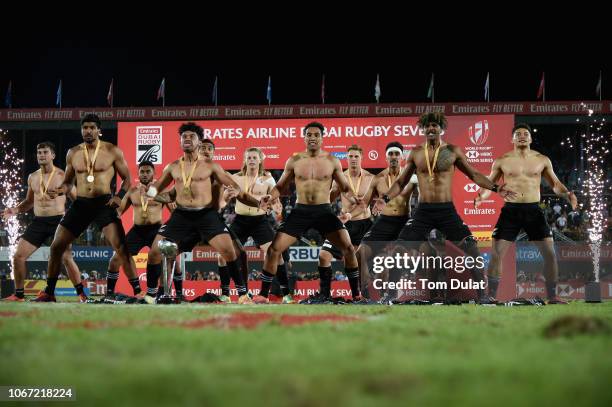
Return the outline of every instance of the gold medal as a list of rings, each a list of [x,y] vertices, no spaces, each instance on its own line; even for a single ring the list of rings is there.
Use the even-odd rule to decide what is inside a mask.
[[[101,143],[99,139],[95,149],[94,155],[90,164],[89,158],[89,154],[87,150],[87,148],[84,143],[82,147],[84,151],[85,161],[88,174],[86,178],[87,182],[89,183],[93,183],[95,178],[94,177],[93,172],[94,174],[94,167],[95,163],[99,150]]]
[[[141,208],[142,208],[141,212],[141,216],[143,220],[146,220],[148,217],[148,212],[147,212],[149,201],[148,199],[144,199],[141,192],[140,198],[141,202]]]
[[[363,171],[362,173],[361,171],[358,179],[357,187],[354,186],[352,179],[352,178],[349,171],[348,177],[349,183],[355,197],[357,197],[359,193],[363,175]]]
[[[441,147],[441,142],[435,150],[433,159],[433,163],[430,163],[429,159],[428,146],[426,142],[424,145],[424,150],[429,176],[428,180],[431,184],[435,181],[435,176],[434,172],[437,162],[439,152]]]
[[[43,182],[43,176],[42,167],[40,171],[41,172],[40,177],[39,185],[41,193],[42,193],[43,197],[47,195],[48,188],[55,172],[55,168],[54,166],[45,185]]]
[[[182,156],[179,162],[181,170],[182,179],[184,184],[183,192],[185,195],[192,196],[191,189],[190,187],[191,183],[192,177],[195,171],[199,157],[197,154],[194,163],[193,161],[192,167],[188,176],[186,178],[185,171],[185,158]]]

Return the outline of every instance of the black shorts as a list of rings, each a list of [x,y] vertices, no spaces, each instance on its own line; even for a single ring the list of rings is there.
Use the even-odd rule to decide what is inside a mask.
[[[352,245],[357,248],[361,242],[364,236],[372,226],[373,222],[369,218],[360,220],[353,221],[349,221],[344,224],[349,233]],[[342,253],[339,248],[333,245],[326,239],[321,249],[330,252],[334,258],[338,259],[342,259],[343,257]]]
[[[77,237],[93,222],[101,229],[109,224],[114,223],[121,225],[119,217],[116,209],[107,205],[108,201],[111,199],[111,195],[104,195],[93,198],[88,198],[78,197],[69,208],[59,223],[67,229],[76,237]]]
[[[180,253],[181,252],[190,252],[200,243],[203,245],[208,245],[208,240],[202,240],[199,233],[196,231],[194,231],[178,243]],[[242,249],[242,246],[239,238],[224,221],[223,217],[218,212],[218,216],[221,223],[223,223],[228,230],[232,240]]]
[[[552,236],[552,232],[547,222],[543,210],[539,207],[539,203],[505,203],[494,229],[492,236],[495,239],[501,239],[509,241],[514,241],[522,228],[526,232],[530,240],[535,241],[539,241]]]
[[[46,240],[53,237],[57,228],[62,218],[62,215],[52,216],[42,217],[34,216],[32,223],[30,223],[21,237],[23,239],[36,247],[40,247]]]
[[[258,247],[266,243],[271,242],[274,236],[274,232],[267,219],[267,215],[249,216],[241,215],[237,214],[233,222],[230,227],[230,231],[236,235],[241,243],[244,244],[250,235]]]
[[[151,247],[157,234],[162,224],[149,224],[147,225],[135,225],[131,228],[126,237],[128,250],[130,256],[136,256],[143,247]]]
[[[220,234],[229,233],[227,226],[221,221],[215,208],[205,208],[198,210],[187,210],[183,208],[177,208],[172,213],[169,220],[160,228],[158,233],[167,239],[177,243],[180,250],[186,246],[184,242],[188,240],[192,242],[196,234],[200,241],[207,241]]]
[[[444,203],[419,203],[414,214],[400,233],[399,240],[410,242],[422,242],[428,240],[431,230],[436,229],[442,232],[447,240],[456,243],[460,243],[466,238],[473,235],[469,229],[458,214],[452,202],[446,202]]]
[[[379,242],[397,241],[399,234],[406,224],[409,218],[408,216],[396,216],[380,215],[376,220],[370,229],[365,235],[362,240],[364,241]]]
[[[310,229],[314,229],[324,236],[332,232],[340,230],[345,228],[343,224],[333,212],[330,204],[307,205],[303,204],[297,204],[283,223],[279,226],[278,231],[292,236],[299,239],[303,235]]]

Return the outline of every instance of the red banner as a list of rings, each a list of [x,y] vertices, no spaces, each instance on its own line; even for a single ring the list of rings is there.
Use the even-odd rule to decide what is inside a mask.
[[[267,157],[265,163],[267,169],[283,169],[287,159],[294,153],[305,149],[302,134],[302,127],[311,120],[304,119],[273,120],[199,121],[205,132],[205,137],[213,139],[216,146],[215,160],[228,170],[236,170],[241,167],[244,150],[249,147],[260,147]],[[363,168],[386,168],[384,149],[390,141],[400,141],[406,153],[425,141],[417,126],[417,117],[369,117],[359,118],[318,119],[326,126],[323,149],[337,156],[346,168],[346,151],[351,144],[359,144],[364,151]],[[494,159],[509,149],[514,117],[510,115],[490,115],[486,116],[453,116],[449,118],[449,125],[443,137],[445,141],[458,145],[465,151],[469,162],[482,173],[488,174]],[[158,177],[165,165],[181,156],[178,129],[183,122],[121,122],[118,128],[118,143],[125,155],[132,174],[137,174],[137,161],[146,159],[158,165],[156,170]],[[461,173],[456,175],[453,187],[454,202],[460,215],[477,237],[487,239],[498,217],[501,201],[496,197],[486,202],[477,210],[473,209],[473,200],[478,190],[477,186]],[[126,216],[124,222],[125,227],[131,226],[131,216]]]
[[[578,115],[587,114],[589,108],[596,114],[608,114],[612,112],[612,100],[598,101],[499,102],[491,103],[437,103],[365,104],[323,105],[232,106],[187,106],[165,107],[127,107],[107,108],[103,107],[58,109],[54,108],[40,109],[0,109],[0,121],[9,122],[54,121],[78,121],[88,113],[95,113],[104,121],[182,120],[237,119],[336,117],[373,117],[419,115],[426,112],[435,111],[442,112],[449,116],[456,115],[507,114],[554,116],[561,115]]]
[[[514,280],[508,276],[501,280],[510,287],[514,285],[515,290],[503,293],[499,292],[498,301],[508,301],[516,297],[531,298],[538,297],[546,299],[546,291],[544,282],[532,283],[518,283],[514,284]],[[183,282],[183,293],[186,299],[190,300],[209,292],[221,296],[220,281],[199,280],[195,281],[188,280]],[[559,282],[557,290],[560,298],[568,300],[584,300],[585,286],[584,281],[572,281],[570,282]],[[305,299],[319,290],[319,280],[296,281],[295,296],[297,300]],[[428,289],[423,289],[417,285],[418,289],[408,290],[398,290],[398,296],[400,300],[429,299]],[[332,296],[337,297],[351,298],[351,293],[348,281],[333,281],[332,286]],[[457,290],[449,290],[450,297],[466,300],[471,299],[476,299],[475,291],[471,290]],[[102,295],[105,291],[106,281],[101,280],[97,282],[88,282],[87,286],[92,294]],[[602,299],[612,299],[612,281],[601,281],[601,288]],[[132,295],[132,289],[122,273],[117,285],[117,291]],[[249,289],[252,294],[258,294],[261,286],[261,281],[249,281]],[[369,291],[374,301],[379,298],[378,291],[371,287]],[[237,291],[232,287],[230,296],[234,302],[238,299]],[[468,278],[467,274],[453,276],[464,281]],[[141,278],[141,287],[145,289],[145,278]],[[140,277],[145,277],[143,272]]]

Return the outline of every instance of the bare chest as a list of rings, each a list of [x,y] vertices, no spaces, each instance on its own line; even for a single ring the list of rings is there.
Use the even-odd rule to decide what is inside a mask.
[[[428,168],[432,168],[433,171],[438,172],[445,172],[453,169],[457,156],[448,146],[442,146],[439,150],[436,157],[435,150],[429,149],[426,156],[425,149],[422,150],[415,154],[414,161],[419,172],[428,172]]]
[[[310,180],[319,181],[330,181],[332,178],[334,167],[328,159],[314,158],[302,158],[295,163],[294,168],[295,179],[301,181],[306,181]]]
[[[544,162],[536,158],[516,158],[512,157],[504,159],[504,160],[501,166],[502,171],[505,177],[509,178],[522,177],[540,177],[544,169]]]
[[[88,165],[90,169],[92,165],[92,161],[94,157],[94,152],[89,152],[88,158],[86,159],[84,149],[79,149],[73,156],[71,162],[73,169],[78,173],[89,172]],[[95,172],[102,172],[107,170],[113,166],[114,159],[110,153],[106,151],[100,150],[93,164],[93,168]]]

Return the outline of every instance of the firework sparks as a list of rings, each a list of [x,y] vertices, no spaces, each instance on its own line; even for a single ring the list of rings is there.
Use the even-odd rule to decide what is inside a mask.
[[[605,191],[607,191],[606,186],[606,176],[605,172],[606,164],[606,157],[609,152],[609,142],[612,135],[604,135],[605,119],[601,119],[593,118],[593,111],[588,109],[583,105],[588,114],[591,122],[588,126],[586,133],[581,135],[584,140],[584,150],[586,158],[586,174],[584,182],[582,182],[582,192],[587,200],[587,212],[589,216],[590,226],[588,229],[589,235],[589,243],[593,256],[593,261],[595,281],[599,282],[599,265],[601,246],[604,231],[606,227],[607,215],[606,208],[607,210]]]
[[[17,206],[23,192],[23,188],[20,176],[21,168],[24,160],[19,158],[18,153],[16,149],[8,138],[8,133],[4,130],[0,129],[0,163],[3,163],[0,169],[0,190],[2,194],[1,200],[3,208],[11,208]],[[9,243],[9,255],[11,259],[16,251],[17,241],[21,233],[21,226],[19,221],[15,215],[7,219],[3,220],[7,231]]]

